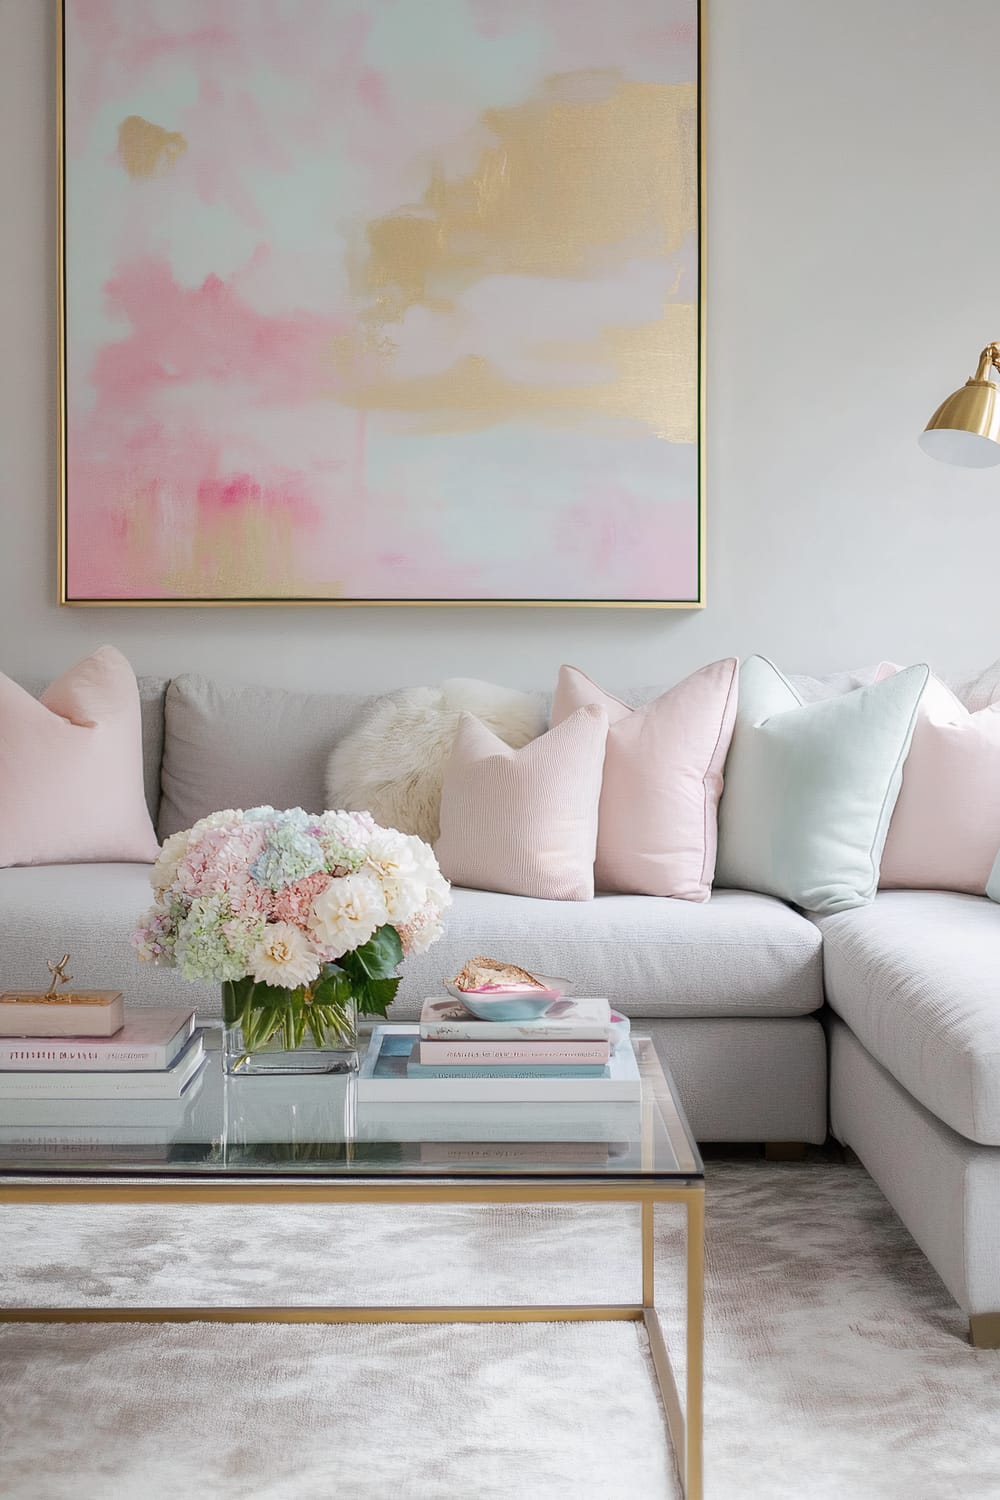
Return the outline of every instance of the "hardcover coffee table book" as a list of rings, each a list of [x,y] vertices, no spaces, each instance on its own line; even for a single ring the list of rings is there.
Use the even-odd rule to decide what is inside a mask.
[[[173,1007],[149,1007],[130,1011],[119,1030],[110,1037],[39,1037],[0,1039],[0,1071],[77,1072],[165,1070],[170,1067],[194,1031],[195,1014],[192,1010]]]
[[[482,1322],[632,1320],[644,1325],[674,1451],[689,1500],[701,1500],[704,1174],[701,1161],[670,1080],[647,1037],[633,1037],[629,1050],[637,1097],[631,1101],[384,1104],[363,1097],[356,1074],[273,1079],[224,1074],[219,1026],[208,1023],[185,1044],[205,1048],[200,1068],[180,1097],[148,1101],[129,1098],[3,1098],[0,1135],[0,1202],[12,1205],[93,1203],[256,1204],[614,1204],[631,1213],[638,1205],[635,1285],[642,1295],[632,1301],[594,1306],[574,1299],[574,1287],[566,1284],[564,1301],[545,1305],[175,1308],[5,1308],[2,1321]],[[684,1204],[686,1220],[687,1349],[681,1402],[656,1310],[654,1211],[663,1202]]]
[[[358,1101],[412,1103],[448,1102],[453,1104],[570,1102],[618,1103],[641,1098],[640,1074],[628,1039],[610,1053],[606,1042],[603,1061],[593,1056],[586,1060],[572,1061],[566,1057],[566,1044],[556,1044],[561,1060],[545,1063],[535,1054],[529,1058],[513,1056],[509,1043],[494,1043],[499,1050],[489,1059],[452,1056],[439,1060],[433,1052],[425,1062],[419,1027],[375,1027],[358,1078]],[[431,1047],[446,1046],[449,1053],[455,1053],[452,1045],[432,1042]]]

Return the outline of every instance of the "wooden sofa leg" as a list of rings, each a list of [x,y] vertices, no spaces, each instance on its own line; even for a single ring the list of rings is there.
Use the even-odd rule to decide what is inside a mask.
[[[771,1141],[765,1143],[764,1150],[765,1160],[770,1162],[789,1161],[800,1161],[805,1159],[806,1151],[806,1143],[797,1141]]]
[[[984,1349],[1000,1349],[1000,1312],[970,1315],[970,1342],[974,1347]]]

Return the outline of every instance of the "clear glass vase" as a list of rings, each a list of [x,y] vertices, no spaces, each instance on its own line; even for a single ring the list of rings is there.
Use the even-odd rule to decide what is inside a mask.
[[[354,995],[342,996],[337,1000],[321,1002],[313,996],[313,987],[284,991],[277,998],[272,987],[254,985],[249,979],[223,983],[224,1044],[223,1065],[227,1074],[253,1075],[340,1073],[355,1070],[358,1062],[357,1004]]]

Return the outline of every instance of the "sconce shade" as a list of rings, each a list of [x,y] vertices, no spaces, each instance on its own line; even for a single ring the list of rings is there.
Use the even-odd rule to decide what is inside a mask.
[[[986,377],[985,350],[979,372],[961,388],[948,397],[934,413],[919,440],[921,448],[929,455],[943,462],[969,467],[987,467],[1000,464],[1000,386]]]

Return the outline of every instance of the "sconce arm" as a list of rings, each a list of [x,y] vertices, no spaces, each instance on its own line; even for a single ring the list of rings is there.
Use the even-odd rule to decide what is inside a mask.
[[[992,380],[990,372],[994,369],[1000,371],[1000,343],[992,342],[984,348],[980,355],[976,373],[973,379],[978,383]]]

